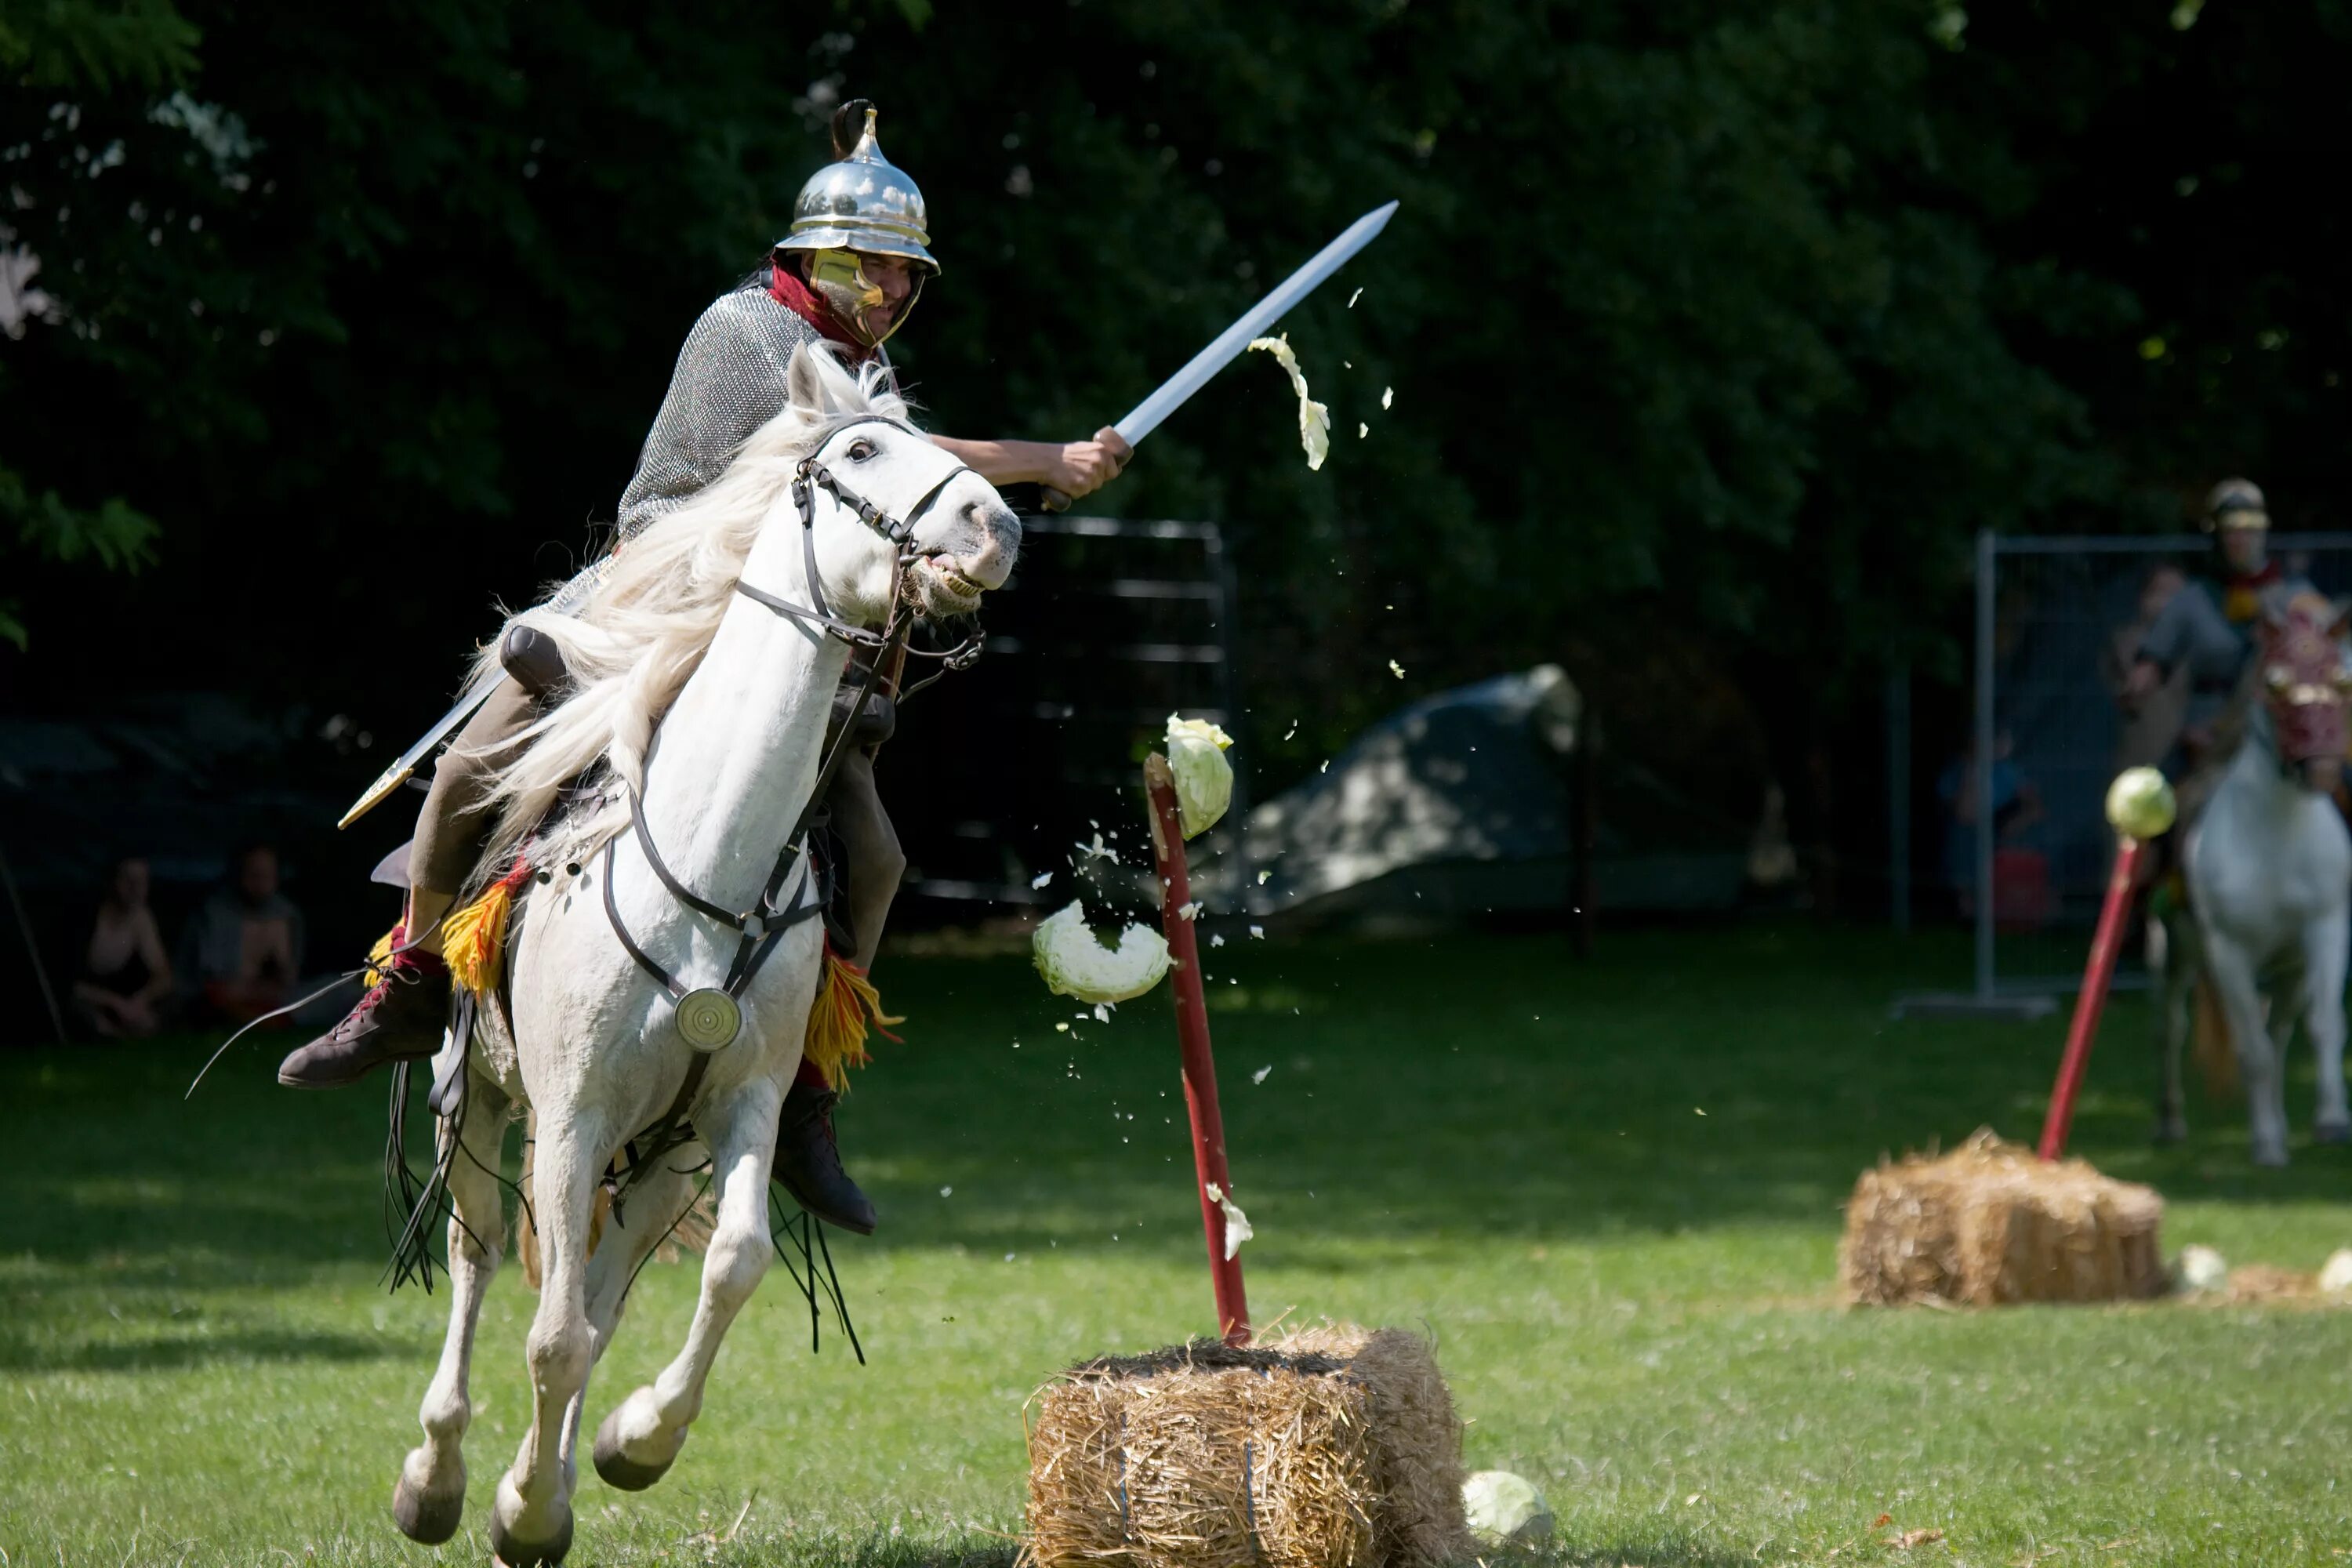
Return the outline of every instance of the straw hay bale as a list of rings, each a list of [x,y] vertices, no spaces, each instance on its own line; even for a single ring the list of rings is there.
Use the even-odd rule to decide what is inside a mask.
[[[1032,1403],[1028,1537],[1023,1561],[1045,1568],[1067,1564],[1119,1564],[1140,1568],[1403,1568],[1464,1559],[1472,1552],[1462,1509],[1461,1426],[1428,1343],[1406,1331],[1330,1325],[1244,1349],[1202,1340],[1139,1356],[1089,1361],[1038,1392]]]
[[[1848,1300],[1855,1304],[1892,1305],[1929,1301],[1972,1305],[2145,1299],[2163,1293],[2167,1280],[2158,1240],[2163,1202],[2150,1187],[2108,1180],[2080,1159],[2044,1164],[2025,1148],[2003,1143],[1988,1130],[1979,1130],[1960,1150],[1940,1158],[1913,1156],[1863,1173],[1849,1202],[1840,1253],[1841,1281]]]

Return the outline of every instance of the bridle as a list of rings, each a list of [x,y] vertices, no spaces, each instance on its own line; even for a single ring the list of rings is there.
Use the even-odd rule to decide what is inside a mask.
[[[621,919],[613,886],[617,834],[604,844],[602,894],[609,922],[625,952],[672,997],[674,1026],[695,1052],[686,1082],[665,1121],[650,1135],[656,1144],[666,1142],[682,1118],[710,1054],[725,1047],[740,1034],[742,995],[787,931],[821,912],[824,903],[813,875],[803,877],[791,900],[777,902],[794,867],[805,862],[805,838],[856,733],[854,719],[885,681],[886,668],[909,656],[939,659],[941,668],[902,694],[908,697],[950,669],[967,668],[982,653],[986,635],[978,630],[950,650],[936,653],[908,647],[916,616],[906,589],[907,576],[919,557],[911,545],[915,530],[954,479],[971,469],[957,461],[897,517],[844,483],[821,460],[824,451],[854,427],[879,423],[920,437],[910,425],[873,414],[835,426],[814,452],[796,464],[790,491],[801,518],[808,605],[799,605],[739,580],[734,591],[767,608],[875,656],[855,708],[823,760],[814,785],[757,900],[749,910],[733,911],[693,891],[666,865],[654,842],[638,790],[626,787],[633,833],[649,866],[669,894],[689,909],[738,932],[738,944],[722,984],[689,988],[637,944]],[[818,489],[896,548],[890,610],[879,633],[838,617],[825,600],[814,539]]]

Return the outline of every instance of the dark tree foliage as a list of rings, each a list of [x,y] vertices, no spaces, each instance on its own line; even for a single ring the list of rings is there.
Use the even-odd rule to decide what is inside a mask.
[[[22,701],[84,702],[126,626],[173,655],[154,678],[338,705],[389,733],[429,716],[491,606],[569,567],[615,503],[687,324],[777,236],[839,97],[878,99],[888,151],[923,182],[946,269],[893,352],[939,429],[1072,437],[1116,417],[1281,275],[1364,209],[1402,197],[1390,234],[1285,324],[1338,437],[1322,472],[1305,469],[1285,380],[1254,355],[1156,435],[1107,509],[1220,519],[1237,541],[1251,705],[1304,723],[1286,749],[1262,726],[1259,763],[1300,770],[1402,694],[1563,654],[1620,706],[1671,706],[1645,648],[1690,646],[1745,690],[1798,780],[1898,658],[1948,675],[1973,531],[2165,525],[2221,469],[2255,471],[2293,520],[2318,519],[2345,491],[2343,205],[2308,180],[2347,60],[2346,8],[1888,5],[1855,1],[1070,0],[959,7],[436,0],[394,9],[186,0],[14,0],[0,9],[2,258],[47,299],[13,315],[0,363],[0,631],[31,643],[0,665]]]

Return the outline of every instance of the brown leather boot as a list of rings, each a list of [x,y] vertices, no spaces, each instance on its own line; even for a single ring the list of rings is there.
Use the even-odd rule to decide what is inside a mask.
[[[846,1173],[841,1163],[830,1115],[839,1092],[796,1082],[787,1093],[781,1114],[773,1176],[803,1209],[824,1222],[859,1235],[873,1235],[878,1222],[875,1207]]]
[[[417,950],[394,955],[379,965],[380,979],[334,1028],[287,1057],[277,1075],[282,1086],[307,1089],[331,1089],[352,1084],[380,1066],[432,1057],[439,1049],[446,1021],[449,994],[447,967],[438,955]]]

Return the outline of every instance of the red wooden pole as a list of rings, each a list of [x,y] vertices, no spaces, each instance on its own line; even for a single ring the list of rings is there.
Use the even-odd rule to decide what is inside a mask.
[[[2130,903],[2135,872],[2144,847],[2139,839],[2125,836],[2121,843],[2099,920],[2038,1151],[2040,1159],[2053,1163],[2063,1156],[2069,1133],[2075,1099],[2106,1000]]]
[[[1211,1267],[1221,1339],[1232,1345],[1248,1344],[1251,1333],[1240,1261],[1226,1255],[1226,1221],[1222,1206],[1209,1194],[1212,1186],[1230,1198],[1232,1194],[1194,923],[1183,911],[1191,900],[1188,868],[1172,774],[1164,756],[1155,752],[1145,760],[1145,774],[1156,867],[1163,888],[1163,927],[1171,957],[1171,979],[1181,1055],[1183,1087],[1193,1142],[1196,1184]]]

